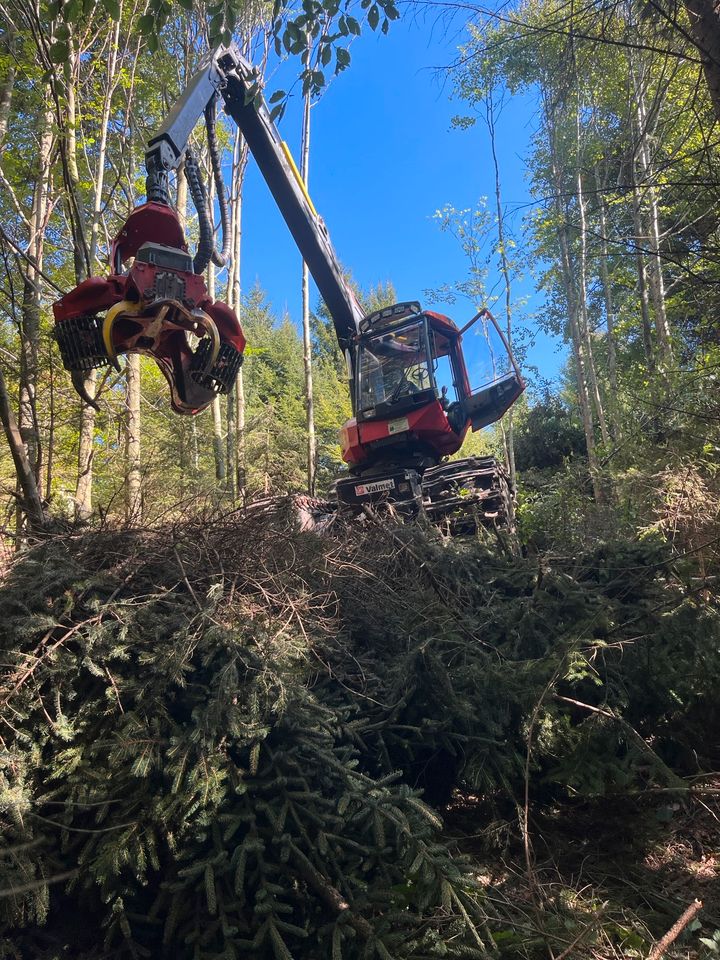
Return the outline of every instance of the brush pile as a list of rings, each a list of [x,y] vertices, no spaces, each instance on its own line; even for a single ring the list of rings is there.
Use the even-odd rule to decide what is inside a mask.
[[[0,593],[1,655],[0,700],[0,956],[28,960],[124,958],[323,960],[498,956],[513,912],[499,890],[488,889],[443,837],[436,807],[458,786],[513,809],[526,792],[534,805],[678,783],[682,774],[719,762],[720,618],[711,604],[701,602],[652,541],[605,548],[588,557],[553,564],[515,557],[479,540],[449,542],[421,527],[358,525],[322,537],[300,531],[281,513],[194,518],[167,530],[106,529],[47,540],[18,558]]]

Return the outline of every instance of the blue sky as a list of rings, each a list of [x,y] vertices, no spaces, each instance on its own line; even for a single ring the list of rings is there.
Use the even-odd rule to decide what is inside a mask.
[[[387,280],[393,281],[399,300],[418,299],[430,306],[424,291],[467,278],[467,263],[455,240],[440,230],[432,214],[447,203],[458,209],[473,207],[483,195],[494,201],[494,175],[483,123],[464,131],[451,128],[452,116],[463,112],[463,102],[451,99],[452,85],[440,68],[452,61],[463,33],[431,20],[401,20],[393,23],[387,36],[366,31],[353,43],[351,67],[334,80],[312,112],[311,154],[309,186],[316,207],[325,220],[339,258],[363,288]],[[278,313],[287,310],[294,322],[300,322],[300,256],[254,163],[250,162],[244,194],[242,272],[243,289],[249,290],[258,279]],[[497,145],[505,204],[510,210],[530,203],[523,159],[533,127],[533,104],[525,98],[515,98],[506,105],[497,125]],[[554,379],[565,357],[560,345],[540,333],[525,362],[538,368],[543,379]],[[280,124],[282,135],[298,158],[301,121],[299,91]],[[516,295],[528,297],[527,306],[517,314],[516,321],[535,332],[536,322],[532,315],[542,306],[530,275],[516,289]],[[459,300],[453,305],[437,306],[461,325],[475,313],[470,302]],[[292,81],[290,63],[268,78],[267,93]],[[465,343],[470,366],[476,346],[468,336]],[[488,287],[498,278],[490,276]]]

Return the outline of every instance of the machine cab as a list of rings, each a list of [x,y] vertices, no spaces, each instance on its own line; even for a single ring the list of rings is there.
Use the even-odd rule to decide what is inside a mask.
[[[524,384],[508,352],[510,372],[494,377],[475,391],[471,390],[462,349],[462,334],[477,318],[460,331],[448,317],[429,311],[421,311],[419,303],[400,303],[376,312],[362,322],[357,347],[354,403],[357,422],[387,420],[403,417],[426,406],[439,403],[453,432],[462,438],[468,425],[475,431],[498,420],[524,390]]]

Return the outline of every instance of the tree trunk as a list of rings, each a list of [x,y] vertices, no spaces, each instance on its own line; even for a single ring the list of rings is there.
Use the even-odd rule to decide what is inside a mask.
[[[610,442],[596,371],[589,328],[587,304],[588,295],[587,286],[587,225],[584,188],[582,174],[582,145],[581,136],[580,101],[579,93],[576,108],[576,153],[575,157],[576,173],[577,200],[579,216],[580,262],[579,279],[580,285],[578,318],[588,376],[588,387],[596,413],[603,443],[607,446]]]
[[[75,495],[75,515],[78,520],[86,520],[92,515],[92,496],[95,418],[95,409],[82,402],[80,412],[78,458],[78,474]],[[94,369],[85,380],[85,388],[89,396],[94,399],[96,395],[97,373]]]
[[[235,386],[233,386],[227,394],[226,411],[226,445],[227,485],[231,500],[235,502],[237,495],[237,457],[236,434],[236,409]],[[230,209],[231,257],[227,273],[226,301],[231,308],[235,308],[233,300],[233,272],[235,268],[234,247],[234,241],[236,230],[237,208],[233,188],[231,184]]]
[[[226,477],[226,467],[224,446],[223,431],[222,412],[219,397],[215,397],[211,404],[211,408],[213,425],[213,448],[215,464],[215,473],[216,479],[220,482],[224,481]]]
[[[40,530],[45,522],[45,515],[34,473],[25,448],[9,398],[2,369],[0,366],[0,417],[13,461],[18,481],[18,485],[22,493],[23,501],[22,508],[27,518],[31,530]]]
[[[583,340],[580,332],[579,313],[573,279],[573,273],[566,226],[562,224],[558,230],[558,239],[561,252],[562,269],[571,335],[576,371],[578,394],[587,448],[589,469],[593,486],[594,497],[598,503],[603,502],[603,493],[600,483],[593,422],[590,401],[588,394]]]
[[[242,225],[242,196],[245,166],[247,161],[247,147],[238,128],[235,134],[230,197],[231,217],[231,256],[227,277],[226,300],[239,317],[241,310],[241,294],[240,271]],[[233,389],[229,392],[227,400],[227,455],[228,489],[234,501],[242,490],[241,475],[244,471],[244,462],[241,462],[241,450],[244,455],[244,438],[241,434],[244,429],[244,384],[240,370]]]
[[[671,334],[667,316],[664,278],[662,268],[660,218],[655,182],[656,178],[653,164],[648,127],[649,122],[645,100],[645,89],[642,77],[631,67],[634,91],[635,123],[633,124],[635,137],[634,151],[646,197],[647,209],[646,220],[648,228],[647,235],[643,238],[646,245],[649,267],[648,273],[650,297],[652,301],[659,355],[663,369],[667,372],[673,361]]]
[[[716,0],[685,0],[685,7],[688,14],[691,35],[701,57],[706,82],[717,119],[720,121],[720,8]]]
[[[55,413],[55,373],[53,351],[51,346],[48,350],[49,386],[48,392],[49,396],[49,419],[47,439],[46,473],[45,486],[45,497],[47,501],[51,501],[52,495],[55,440],[55,428],[56,424]]]
[[[246,404],[244,386],[244,372],[242,366],[238,373],[236,384],[236,411],[237,433],[237,482],[238,496],[244,500],[247,488],[246,447]]]
[[[2,369],[0,367],[0,418],[8,443],[15,468],[19,488],[22,493],[22,508],[28,520],[31,530],[38,530],[44,525],[45,518],[40,496],[33,469],[10,402]]]
[[[38,157],[37,178],[34,186],[30,224],[30,234],[27,247],[28,261],[23,277],[23,297],[21,331],[19,429],[27,450],[28,459],[41,495],[41,475],[42,465],[41,448],[37,412],[37,391],[41,304],[41,273],[43,261],[44,237],[50,201],[49,189],[50,181],[50,156],[53,140],[53,112],[48,108],[42,116],[41,125],[38,134]]]
[[[235,392],[235,386],[227,393],[226,412],[226,453],[227,475],[227,490],[233,503],[237,498],[237,445],[236,426],[237,406]]]
[[[303,348],[307,442],[307,476],[308,492],[312,497],[315,493],[316,479],[316,449],[313,386],[309,294],[309,273],[307,265],[303,260],[302,269],[302,302]],[[301,159],[301,176],[307,186],[309,177],[311,96],[309,90],[305,95],[304,102]]]
[[[233,198],[236,211],[236,215],[232,246],[232,286],[231,297],[234,308],[239,314],[241,310],[241,257],[242,235],[242,215],[244,179],[248,158],[248,145],[238,130],[236,134],[233,155]]]
[[[126,420],[125,449],[126,457],[125,514],[127,523],[141,522],[143,509],[142,497],[141,454],[141,414],[140,410],[141,396],[140,358],[139,354],[131,354],[127,356],[126,375]]]
[[[506,335],[508,344],[512,351],[512,306],[510,264],[508,259],[499,165],[496,151],[495,118],[492,88],[486,100],[486,122],[488,129],[495,176],[495,191],[498,243],[501,261],[501,267],[505,289],[506,325]],[[514,439],[513,409],[511,406],[504,418],[507,424],[505,432],[505,441],[511,488],[516,491],[516,473]],[[510,500],[510,523],[514,523],[514,501]]]
[[[73,62],[67,75],[67,130],[65,142],[65,165],[70,183],[68,203],[71,211],[70,220],[73,225],[76,280],[79,284],[93,269],[97,258],[102,207],[110,116],[113,96],[119,80],[118,65],[120,22],[118,17],[110,42],[105,94],[100,124],[98,156],[93,195],[93,209],[88,247],[86,239],[87,230],[78,196],[79,175],[77,165],[77,153],[76,76]],[[75,496],[75,510],[77,518],[86,519],[92,514],[93,456],[96,411],[90,405],[82,403],[80,414],[80,438],[78,454],[78,474]],[[92,371],[85,380],[85,389],[89,396],[95,397],[97,384],[97,371]],[[129,146],[132,147],[132,122],[130,118],[130,100],[134,91],[134,67],[128,91],[128,106]],[[72,198],[76,198],[74,212]],[[130,496],[126,489],[126,498]]]
[[[7,74],[0,81],[0,147],[1,149],[6,136],[16,73],[16,69],[13,58],[15,54],[16,46],[17,31],[13,24],[6,24],[6,31],[3,46],[10,56],[10,63]]]
[[[223,482],[226,477],[226,465],[223,432],[223,420],[219,396],[215,396],[211,404],[213,427],[213,448],[215,464],[215,474],[217,482]],[[215,267],[212,261],[208,264],[206,275],[208,292],[211,299],[215,300],[215,290],[216,286]],[[214,186],[211,173],[208,168],[208,204],[210,220],[214,224]]]
[[[615,341],[613,300],[608,261],[609,260],[607,230],[607,224],[604,198],[601,191],[601,184],[597,165],[595,171],[595,181],[597,193],[598,212],[600,235],[600,269],[605,311],[607,338],[608,360],[608,372],[610,388],[609,407],[613,432],[616,440],[620,440],[620,429],[617,405],[618,391],[616,341]]]
[[[69,62],[64,67],[65,82],[63,90],[66,106],[66,115],[61,122],[61,149],[66,177],[66,207],[72,233],[76,283],[79,283],[89,275],[90,269],[89,251],[86,240],[86,226],[82,202],[79,193],[80,177],[77,160],[77,132],[78,126],[77,103],[77,86],[80,58],[79,53],[71,41],[71,53]]]
[[[232,241],[232,274],[229,280],[229,289],[233,306],[240,317],[242,310],[241,285],[242,217],[244,178],[248,156],[247,143],[237,130],[233,155],[233,195],[235,216]],[[235,412],[236,432],[235,455],[236,483],[238,495],[241,499],[245,499],[247,478],[246,457],[246,402],[244,386],[244,372],[241,366],[237,377],[234,391],[235,397]]]
[[[65,118],[63,151],[66,180],[68,218],[72,228],[76,284],[81,282],[88,276],[89,252],[85,246],[85,226],[82,215],[82,209],[78,201],[77,188],[80,180],[77,162],[75,63],[77,54],[73,53],[70,64],[66,65],[66,81],[65,88],[67,113]],[[78,458],[78,469],[75,496],[75,514],[77,519],[86,520],[92,515],[93,459],[96,411],[92,406],[81,401]],[[85,379],[85,390],[90,397],[96,398],[97,372],[93,369]]]
[[[643,235],[642,214],[640,194],[636,183],[634,183],[632,204],[636,251],[636,266],[638,277],[638,288],[640,301],[643,345],[648,371],[653,374],[656,368],[654,347],[652,335],[646,264],[643,249]],[[634,164],[633,165],[633,179],[635,179]]]
[[[117,66],[120,24],[118,18],[111,38],[106,80],[107,84],[103,106],[98,153],[97,175],[96,174],[89,254],[91,269],[94,269],[95,258],[97,254],[99,230],[102,210],[102,195],[103,191],[109,122],[113,94],[117,85],[116,70]]]
[[[189,436],[189,447],[188,456],[191,467],[192,485],[193,493],[197,493],[197,480],[199,476],[200,465],[197,417],[190,417],[189,431],[183,431],[183,446],[187,437]],[[177,171],[176,186],[176,207],[179,221],[184,234],[187,228],[187,216],[188,186],[185,174],[185,163],[183,159]]]
[[[192,416],[190,425],[191,431],[191,445],[192,465],[193,475],[196,480],[198,476],[200,469],[199,440],[198,437],[197,418]]]
[[[545,120],[550,150],[552,189],[555,200],[555,207],[558,224],[557,235],[560,252],[560,263],[566,300],[568,307],[568,317],[575,364],[578,395],[586,442],[589,471],[596,502],[600,503],[604,500],[596,449],[593,419],[587,387],[587,379],[583,340],[580,330],[578,299],[568,237],[568,216],[562,198],[566,193],[562,179],[559,159],[557,154],[555,121],[551,108],[546,99],[544,104]]]
[[[263,492],[264,496],[268,496],[270,489],[270,471],[269,467],[270,455],[270,440],[269,419],[272,414],[272,409],[269,405],[266,409],[265,437],[264,450],[264,463]]]

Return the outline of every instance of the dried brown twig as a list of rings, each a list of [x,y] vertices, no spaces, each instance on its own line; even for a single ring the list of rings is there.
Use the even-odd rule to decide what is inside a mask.
[[[688,925],[692,921],[702,908],[703,904],[700,900],[696,899],[683,913],[673,926],[670,929],[658,942],[652,950],[647,960],[660,960],[669,948]]]

